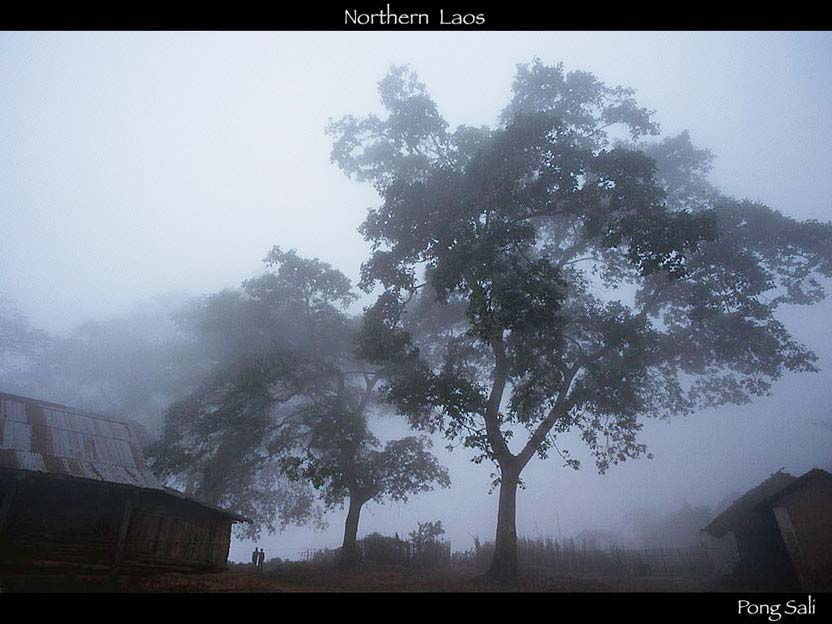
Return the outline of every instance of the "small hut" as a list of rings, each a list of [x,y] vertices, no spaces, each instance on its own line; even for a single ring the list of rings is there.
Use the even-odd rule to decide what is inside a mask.
[[[247,520],[239,515],[211,506],[162,485],[147,465],[134,431],[128,424],[48,402],[0,393],[0,568],[6,573],[55,571],[114,572],[158,571],[211,571],[226,567],[232,523]]]
[[[820,469],[813,469],[798,478],[785,472],[779,471],[738,499],[702,530],[718,539],[732,533],[740,559],[736,572],[739,581],[751,589],[790,591],[798,590],[825,591],[832,589],[832,475]]]

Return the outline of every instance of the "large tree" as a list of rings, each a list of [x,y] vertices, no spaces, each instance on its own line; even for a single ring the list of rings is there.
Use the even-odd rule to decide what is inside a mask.
[[[156,468],[170,476],[183,475],[192,477],[196,494],[210,501],[229,505],[251,517],[248,533],[255,536],[263,529],[274,531],[288,523],[305,521],[319,513],[313,493],[316,489],[325,509],[348,503],[342,561],[355,563],[357,530],[361,508],[368,500],[406,500],[408,495],[431,489],[434,483],[448,485],[448,475],[429,451],[429,438],[411,436],[381,444],[372,433],[368,421],[376,386],[384,370],[356,361],[354,336],[360,324],[343,309],[356,298],[347,277],[326,263],[274,247],[265,259],[268,271],[244,283],[241,291],[224,291],[211,296],[181,316],[204,341],[214,361],[214,371],[194,392],[168,410],[162,440],[152,449]]]
[[[813,371],[814,353],[796,342],[774,315],[779,305],[815,303],[824,295],[819,277],[832,274],[832,226],[793,220],[762,205],[723,197],[706,182],[710,153],[692,147],[687,133],[652,144],[645,139],[659,133],[650,112],[637,104],[632,89],[607,86],[589,73],[534,62],[518,68],[510,101],[494,128],[461,126],[451,130],[421,82],[405,68],[393,68],[378,85],[385,116],[345,117],[331,123],[332,158],[350,177],[373,184],[382,198],[361,227],[373,253],[362,269],[362,288],[384,287],[362,330],[362,357],[396,370],[382,387],[383,395],[419,428],[442,431],[451,442],[459,441],[496,465],[500,494],[492,577],[509,579],[517,574],[515,507],[521,473],[533,457],[556,452],[573,468],[580,463],[561,445],[566,432],[578,432],[602,472],[612,464],[647,453],[637,437],[644,417],[691,413],[701,406],[744,402],[764,393],[784,371]]]

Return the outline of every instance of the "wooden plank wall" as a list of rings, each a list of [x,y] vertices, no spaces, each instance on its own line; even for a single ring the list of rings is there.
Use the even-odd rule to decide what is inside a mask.
[[[14,499],[4,495],[2,499],[12,501],[5,513],[3,530],[0,534],[0,562],[17,567],[73,567],[95,569],[114,569],[118,563],[118,572],[164,570],[189,571],[222,569],[226,566],[231,524],[230,519],[160,493],[127,492],[123,489],[72,481],[54,481],[41,479],[12,482],[0,481],[0,494],[9,493],[16,487]]]

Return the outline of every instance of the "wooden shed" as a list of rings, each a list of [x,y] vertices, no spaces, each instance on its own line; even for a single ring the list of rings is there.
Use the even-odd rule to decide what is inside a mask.
[[[130,572],[143,571],[207,571],[226,567],[232,524],[246,518],[201,502],[162,485],[147,465],[133,429],[128,424],[48,402],[0,393],[0,568],[7,573],[38,571]]]
[[[751,589],[790,591],[832,591],[832,475],[823,470],[813,469],[798,478],[780,471],[742,496],[709,524],[704,531],[715,537],[722,537],[729,533],[733,534],[739,555],[738,579]]]

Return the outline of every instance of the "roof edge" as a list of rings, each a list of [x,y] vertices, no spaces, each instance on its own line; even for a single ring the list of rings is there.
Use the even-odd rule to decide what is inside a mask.
[[[251,519],[236,513],[208,503],[186,494],[174,488],[163,486],[163,490],[154,490],[174,497],[180,500],[195,504],[213,511],[227,516],[238,522],[242,522],[251,523]]]
[[[780,498],[794,491],[809,481],[819,478],[823,478],[832,481],[832,474],[820,468],[813,468],[808,471],[778,491],[768,496],[759,502],[754,507],[755,510],[764,510],[768,508]]]
[[[132,428],[136,423],[119,419],[86,409],[69,406],[32,397],[17,395],[0,391],[0,399],[7,399],[20,402],[29,402],[52,408],[55,408],[71,412],[79,415],[101,419],[120,424]]]
[[[159,488],[151,488],[132,484],[88,479],[61,473],[55,473],[39,472],[16,468],[0,467],[0,477],[5,474],[18,481],[31,480],[58,480],[90,485],[94,487],[107,487],[123,489],[137,493],[168,496],[177,500],[193,504],[208,510],[230,518],[236,522],[245,522],[250,523],[251,519],[231,511],[209,504],[166,486]]]

